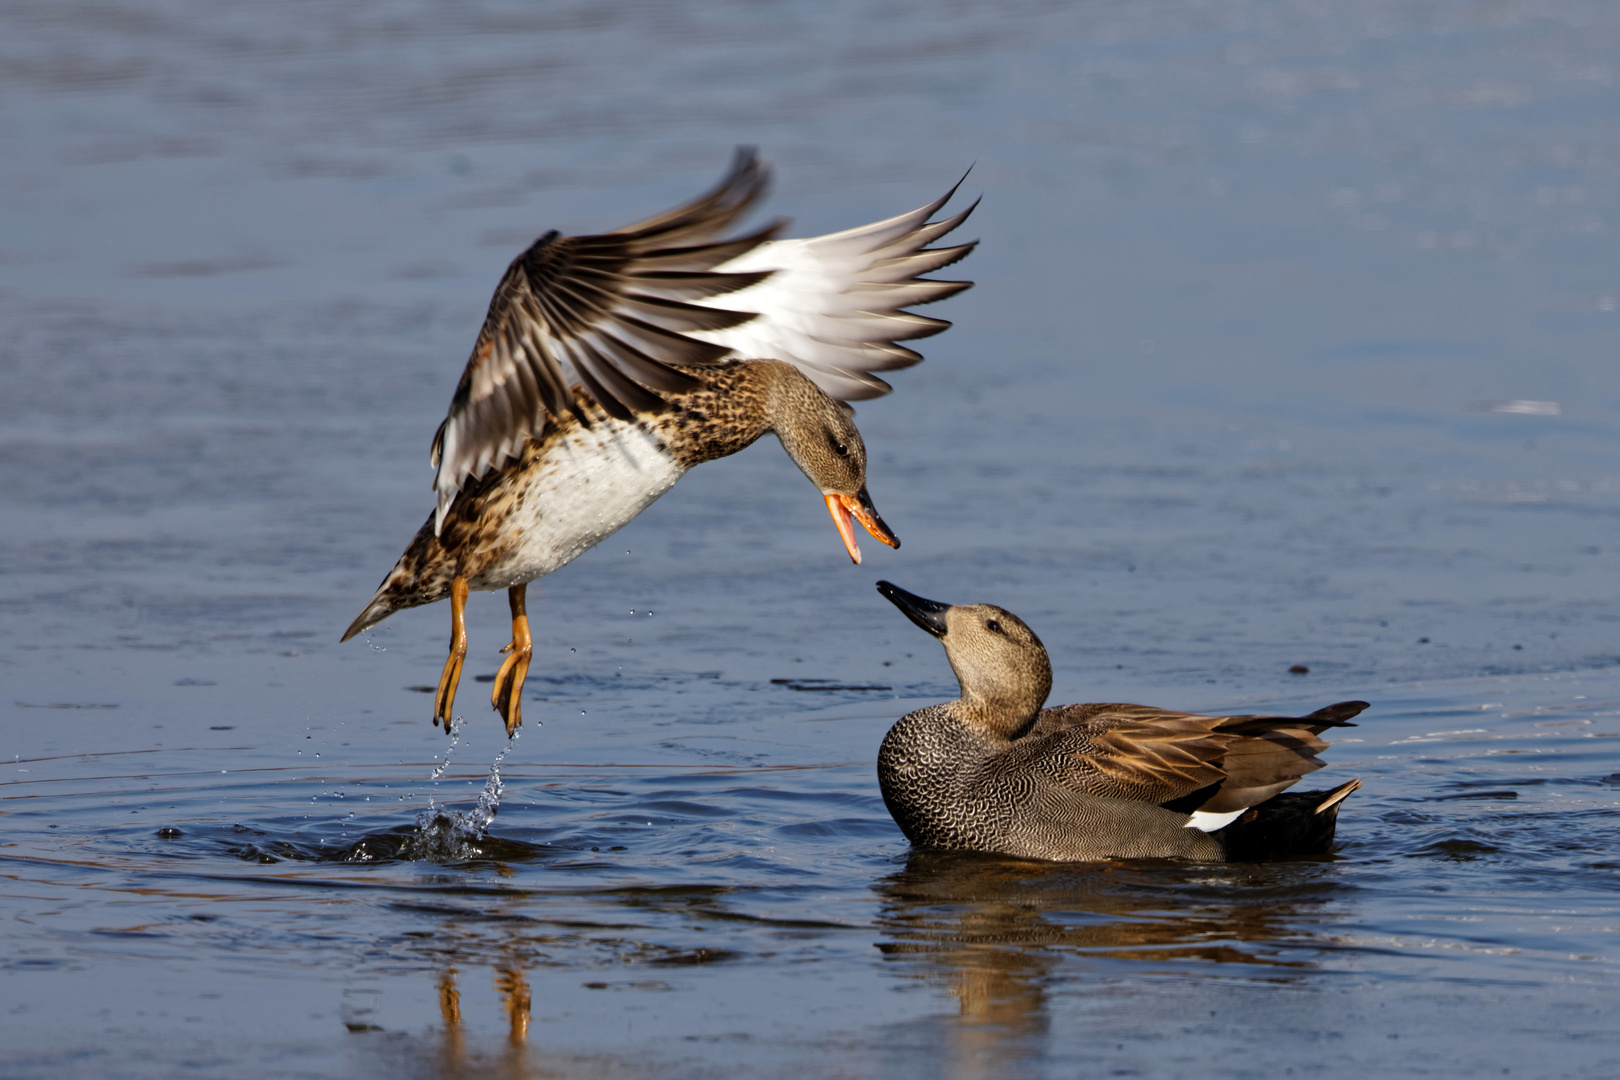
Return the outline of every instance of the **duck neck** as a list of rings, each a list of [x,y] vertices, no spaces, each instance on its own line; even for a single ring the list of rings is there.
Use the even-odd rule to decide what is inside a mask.
[[[972,647],[951,648],[952,639],[947,636],[947,656],[961,688],[961,697],[955,704],[955,711],[965,722],[1000,739],[1013,740],[1027,731],[1050,693],[1052,682],[1050,662],[1043,648],[1038,648],[1018,657],[1010,663],[1004,659],[988,657]]]
[[[1014,696],[984,696],[965,689],[962,695],[952,706],[956,715],[973,727],[999,740],[1012,741],[1026,733],[1034,722],[1046,696],[1045,692],[1035,692]]]
[[[792,456],[795,434],[804,417],[814,412],[822,393],[797,367],[784,361],[770,359],[746,361],[751,377],[759,386],[763,404],[762,417],[764,431],[774,431]]]
[[[806,476],[824,492],[828,490],[826,462],[820,459],[825,452],[826,419],[830,410],[836,407],[830,398],[796,366],[780,360],[762,359],[743,362],[760,404],[757,419],[762,426],[753,434],[754,439],[767,431],[775,434],[788,455]]]

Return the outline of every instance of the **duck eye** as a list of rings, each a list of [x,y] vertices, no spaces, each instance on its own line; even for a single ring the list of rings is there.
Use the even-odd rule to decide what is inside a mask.
[[[835,453],[841,457],[848,457],[848,447],[842,442],[834,440],[832,446]]]
[[[987,621],[985,625],[988,630],[997,633],[1001,633],[1003,632],[1001,624],[995,618]]]

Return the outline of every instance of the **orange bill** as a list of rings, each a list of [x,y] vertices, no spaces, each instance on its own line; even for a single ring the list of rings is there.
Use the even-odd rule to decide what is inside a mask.
[[[826,504],[853,563],[860,564],[862,560],[850,518],[854,516],[875,539],[897,549],[901,543],[877,513],[864,486],[856,495],[830,494],[825,496]]]

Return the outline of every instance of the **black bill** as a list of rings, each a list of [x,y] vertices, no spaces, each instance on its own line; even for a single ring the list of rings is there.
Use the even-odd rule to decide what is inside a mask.
[[[877,588],[882,595],[893,603],[917,625],[934,636],[942,638],[947,630],[945,614],[951,606],[922,598],[906,591],[887,581],[878,581]]]

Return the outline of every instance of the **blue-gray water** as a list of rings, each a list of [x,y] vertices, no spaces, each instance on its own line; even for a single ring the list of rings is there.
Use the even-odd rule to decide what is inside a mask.
[[[6,1077],[335,1076],[1612,1076],[1620,1049],[1620,378],[1620,10],[1594,0],[1000,4],[204,4],[54,2],[0,7],[0,1040]],[[479,857],[453,864],[401,857],[428,803],[469,811],[503,742],[482,682],[463,682],[466,733],[440,780],[427,779],[449,743],[428,721],[449,622],[442,605],[396,615],[363,640],[335,642],[431,506],[427,448],[501,269],[539,231],[609,229],[688,197],[714,180],[736,143],[759,144],[802,236],[918,206],[972,168],[975,288],[934,311],[957,322],[888,398],[860,406],[877,504],[906,544],[851,568],[815,494],[772,441],[695,472],[626,530],[534,590],[535,667],[498,817]],[[943,601],[996,601],[1029,620],[1054,652],[1057,700],[1130,700],[1201,710],[1307,709],[1352,696],[1374,703],[1316,780],[1365,779],[1343,812],[1337,859],[1257,867],[1057,866],[911,856],[879,800],[871,762],[892,718],[954,689],[942,652],[871,589],[879,576]],[[496,670],[505,602],[483,593],[472,602],[469,676]],[[778,679],[892,688],[810,693]]]

